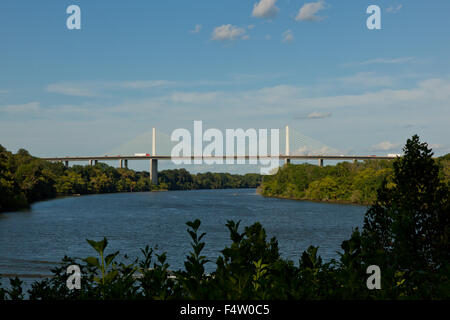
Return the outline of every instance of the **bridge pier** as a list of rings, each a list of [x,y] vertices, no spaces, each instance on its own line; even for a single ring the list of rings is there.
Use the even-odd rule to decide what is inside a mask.
[[[324,159],[318,159],[318,163],[319,167],[323,167]]]
[[[157,185],[158,185],[158,160],[156,159],[151,159],[150,162],[150,179],[152,184]]]
[[[124,159],[124,167],[127,168],[128,168],[128,159]]]
[[[69,161],[64,161],[64,164],[67,169],[69,166]]]
[[[286,143],[285,148],[285,153],[288,157],[290,154],[290,150],[289,133],[289,128],[290,127],[286,126],[285,131],[286,138],[285,143]],[[287,158],[285,160],[285,165],[286,165],[290,164],[290,160],[291,159]]]
[[[119,168],[123,168],[123,159],[119,159]]]
[[[93,161],[91,158],[89,161],[89,165],[92,166],[93,165]]]
[[[151,159],[150,162],[150,179],[152,184],[157,185],[158,185],[158,160],[156,159]],[[152,128],[152,156],[155,156],[156,154],[156,128]]]
[[[98,164],[98,160],[94,160],[94,165],[97,165]]]

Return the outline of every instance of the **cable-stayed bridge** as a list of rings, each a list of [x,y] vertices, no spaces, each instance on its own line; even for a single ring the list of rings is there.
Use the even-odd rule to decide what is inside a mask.
[[[173,147],[174,143],[168,135],[162,134],[160,140],[167,140],[158,144],[158,154],[156,149],[157,143],[156,129],[154,127],[151,134],[152,148],[152,153],[137,153],[130,151],[125,154],[118,152],[114,155],[84,156],[46,157],[41,159],[56,162],[62,162],[68,167],[70,162],[86,161],[90,165],[94,165],[101,161],[118,161],[119,168],[128,168],[128,160],[145,160],[150,162],[150,176],[152,183],[158,184],[158,161],[173,161],[173,162],[190,160],[195,163],[201,163],[205,161],[230,164],[234,161],[256,163],[256,161],[269,160],[277,161],[282,160],[286,164],[291,162],[291,160],[317,160],[319,166],[323,166],[325,160],[338,160],[347,161],[370,160],[387,160],[395,158],[397,156],[353,155],[338,154],[339,151],[325,145],[321,142],[305,136],[295,130],[291,130],[287,125],[284,132],[284,150],[275,154],[271,151],[264,154],[250,154],[246,151],[240,154],[214,155],[205,155],[194,152],[194,155],[187,155],[173,156],[170,151]],[[126,147],[131,148],[135,151],[142,151],[142,145],[148,144],[148,136],[145,134],[133,141]],[[124,151],[125,148],[114,151]]]

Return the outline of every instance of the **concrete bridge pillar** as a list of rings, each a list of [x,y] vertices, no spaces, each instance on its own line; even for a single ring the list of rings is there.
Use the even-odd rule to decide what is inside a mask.
[[[69,166],[69,161],[64,161],[65,167],[68,168]]]
[[[285,148],[285,152],[286,156],[289,156],[290,154],[290,149],[289,132],[289,126],[286,126],[286,131],[285,133],[286,137],[285,144],[286,142]],[[290,159],[288,158],[285,159],[285,164],[290,164]]]
[[[93,161],[91,158],[89,161],[89,165],[92,166],[93,165]]]
[[[318,163],[319,167],[323,167],[324,160],[322,159],[318,159]]]
[[[125,159],[124,162],[124,167],[127,168],[128,168],[128,159]]]
[[[98,160],[94,160],[94,165],[97,165],[98,164]]]
[[[151,159],[150,162],[150,175],[151,183],[155,185],[158,185],[158,160],[156,159]]]
[[[123,159],[119,159],[119,168],[123,168]]]
[[[152,184],[157,185],[158,185],[158,160],[156,159],[151,159],[150,162],[150,179]],[[156,154],[156,128],[152,128],[152,156],[155,156]]]

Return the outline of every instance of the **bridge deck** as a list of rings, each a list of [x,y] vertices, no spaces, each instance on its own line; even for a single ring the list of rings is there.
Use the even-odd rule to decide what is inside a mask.
[[[229,156],[231,157],[223,156],[187,156],[185,157],[181,156],[177,157],[165,156],[144,156],[122,155],[118,155],[116,156],[79,156],[57,157],[46,157],[40,159],[51,161],[78,161],[101,160],[105,161],[120,160],[149,160],[153,159],[160,160],[164,160],[207,159],[211,160],[216,159],[216,160],[223,159],[243,159],[247,160],[252,159],[271,159],[278,158],[275,156]],[[358,155],[350,156],[324,155],[314,155],[310,156],[298,155],[279,155],[278,159],[282,160],[286,159],[295,160],[315,160],[319,159],[330,160],[391,160],[397,157],[379,156],[362,156]]]

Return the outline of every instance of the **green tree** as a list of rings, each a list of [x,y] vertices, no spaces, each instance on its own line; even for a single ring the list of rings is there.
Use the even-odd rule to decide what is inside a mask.
[[[59,194],[85,194],[87,190],[85,181],[80,174],[69,170],[66,174],[59,179],[56,185],[56,189]]]
[[[12,172],[13,170],[10,165],[11,161],[12,154],[6,150],[3,146],[0,145],[0,212],[10,210],[14,210],[18,208],[25,208],[29,205],[24,193],[20,188],[19,184],[15,179]]]
[[[420,143],[418,135],[416,135],[407,141],[404,151],[404,156],[394,162],[394,174],[391,189],[385,182],[379,191],[376,202],[369,210],[365,218],[364,233],[369,248],[382,248],[384,252],[391,254],[397,264],[403,268],[423,268],[427,267],[438,268],[443,261],[449,261],[450,253],[450,225],[449,188],[439,180],[439,167],[432,158],[433,154],[426,143]]]
[[[439,167],[432,157],[433,154],[426,144],[419,141],[419,137],[416,135],[408,140],[404,148],[404,156],[394,162],[394,172],[391,184],[385,181],[378,191],[376,202],[369,209],[365,218],[361,241],[363,260],[368,264],[377,264],[384,270],[383,275],[387,285],[396,284],[394,294],[398,296],[412,296],[429,297],[438,295],[444,291],[448,297],[450,290],[450,214],[449,191],[448,186],[439,179]]]

